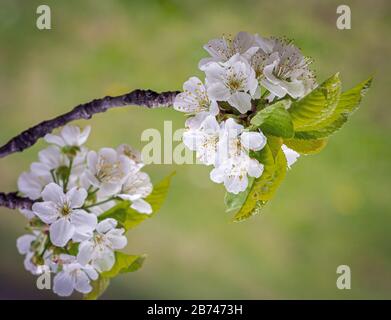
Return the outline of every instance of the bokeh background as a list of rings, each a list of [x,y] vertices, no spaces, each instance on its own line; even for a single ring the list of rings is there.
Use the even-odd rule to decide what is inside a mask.
[[[182,0],[140,1],[62,1],[46,0],[52,11],[52,30],[39,31],[35,26],[36,8],[42,1],[0,0],[0,144],[4,143],[25,128],[69,110],[73,106],[107,94],[119,94],[138,88],[150,88],[158,91],[179,89],[190,75],[203,76],[197,68],[198,61],[207,54],[201,48],[209,39],[243,30],[267,36],[273,35],[293,38],[306,54],[314,58],[319,82],[340,70],[345,90],[374,74],[375,80],[360,109],[346,126],[331,139],[326,149],[318,155],[301,158],[289,173],[273,201],[268,205],[263,214],[243,223],[232,223],[223,205],[224,188],[211,182],[208,177],[209,167],[194,165],[157,165],[146,168],[153,180],[157,181],[172,171],[177,171],[168,199],[159,214],[128,233],[129,243],[126,251],[130,253],[148,253],[148,258],[141,271],[117,277],[103,297],[126,299],[170,298],[181,299],[302,299],[311,298],[360,299],[391,298],[391,156],[390,61],[391,5],[389,1],[344,1],[352,10],[352,30],[336,29],[336,8],[342,1],[249,1],[186,1]],[[135,107],[127,107],[96,116],[87,123],[94,127],[88,144],[93,149],[127,142],[141,149],[140,135],[145,128],[163,129],[163,120],[172,120],[175,129],[183,126],[184,116],[172,110],[146,110]],[[35,278],[23,269],[23,257],[18,254],[15,245],[16,238],[24,232],[25,220],[18,212],[0,208],[0,298],[57,299],[53,293],[36,289]],[[0,160],[0,191],[15,191],[17,177],[37,157],[37,153],[45,144],[41,142],[22,154],[15,154]],[[343,263],[349,265],[352,272],[352,290],[336,289],[336,268]]]

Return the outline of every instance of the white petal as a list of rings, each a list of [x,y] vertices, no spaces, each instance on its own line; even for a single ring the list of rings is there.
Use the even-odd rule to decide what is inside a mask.
[[[68,273],[64,272],[59,272],[54,278],[53,283],[54,281],[53,291],[60,296],[69,296],[72,294],[74,286],[74,282],[72,278]]]
[[[282,145],[282,149],[286,157],[288,168],[290,168],[297,160],[300,156],[300,154],[292,149],[288,148],[286,145]]]
[[[116,220],[112,218],[108,218],[103,220],[97,225],[96,230],[100,233],[104,234],[115,228],[117,225],[117,220]]]
[[[235,194],[239,194],[238,193],[246,190],[248,184],[248,180],[247,175],[243,176],[229,176],[226,180],[225,178],[224,184],[228,192]]]
[[[49,230],[50,234],[50,239],[53,244],[58,247],[64,247],[72,237],[75,231],[75,227],[65,218],[61,218],[55,222],[51,225]]]
[[[285,96],[286,94],[286,90],[280,85],[271,83],[268,79],[262,79],[261,82],[262,85],[273,94],[278,97],[281,98]]]
[[[184,91],[188,91],[195,95],[199,95],[205,93],[205,88],[202,82],[199,78],[195,77],[191,77],[184,83],[183,87]]]
[[[63,190],[58,184],[54,183],[49,183],[44,189],[42,192],[42,197],[44,201],[50,201],[57,204],[63,203],[62,202],[64,198],[64,194]]]
[[[226,101],[228,100],[230,96],[230,92],[229,88],[226,87],[223,82],[217,82],[209,85],[208,86],[208,95],[209,95],[211,99],[219,101]]]
[[[216,101],[211,101],[210,107],[209,109],[209,113],[214,116],[215,116],[219,113],[219,109],[218,105]]]
[[[84,203],[84,202],[87,197],[87,192],[85,189],[81,188],[74,187],[67,192],[66,197],[68,198],[71,208],[77,208],[81,207]]]
[[[80,243],[78,251],[77,260],[80,264],[84,265],[88,264],[91,260],[93,252],[93,244],[92,242],[87,240]]]
[[[44,138],[45,141],[49,143],[57,145],[61,147],[65,146],[65,141],[60,137],[56,135],[52,134],[46,134]]]
[[[28,234],[22,236],[17,239],[17,248],[19,253],[22,254],[27,254],[30,250],[31,244],[36,238],[36,236]]]
[[[107,271],[111,269],[115,262],[115,257],[113,251],[107,248],[107,249],[103,251],[101,255],[96,259],[94,259],[93,264],[93,265],[98,271],[102,272]]]
[[[246,149],[251,150],[257,151],[263,149],[263,148],[266,144],[266,137],[260,132],[243,132],[241,135],[241,143]]]
[[[230,96],[228,100],[227,100],[230,105],[236,108],[239,112],[243,114],[250,110],[251,110],[251,97],[248,93],[242,92],[235,92]]]
[[[85,272],[88,276],[89,278],[93,280],[97,280],[99,276],[95,269],[90,265],[85,265],[87,266],[83,266],[84,273]]]
[[[87,155],[87,164],[89,169],[94,173],[96,172],[96,168],[98,161],[98,156],[96,152],[94,151],[89,151]]]
[[[91,130],[91,126],[86,126],[82,132],[80,134],[78,140],[78,146],[80,146],[84,144],[87,140],[89,136]]]
[[[44,222],[48,224],[50,224],[56,221],[59,216],[58,210],[56,206],[53,202],[37,202],[33,204],[32,209],[35,214]]]
[[[117,159],[117,154],[116,150],[115,150],[111,148],[103,148],[99,150],[99,157],[100,157],[106,161],[110,163],[114,163]]]
[[[201,124],[209,114],[208,112],[202,112],[198,113],[193,117],[188,118],[185,123],[185,126],[191,129],[197,129],[199,128]]]
[[[213,182],[217,183],[221,183],[223,182],[225,177],[224,172],[221,168],[217,167],[218,168],[214,168],[210,173],[210,178]]]
[[[261,176],[263,172],[264,166],[256,160],[254,159],[249,159],[248,172],[248,174],[249,176],[257,178]]]
[[[123,249],[127,244],[127,238],[123,235],[124,231],[124,229],[112,229],[114,230],[110,230],[106,235],[107,239],[111,242],[111,247],[116,250],[121,249]]]
[[[61,131],[61,135],[65,142],[67,146],[77,146],[78,144],[78,138],[80,134],[80,129],[78,126],[70,125],[66,125]]]
[[[286,89],[289,95],[293,97],[294,98],[298,98],[303,96],[304,94],[305,89],[303,83],[300,81],[291,81],[293,82],[284,81],[284,83],[283,85]]]
[[[82,234],[89,234],[94,230],[95,230],[97,223],[97,217],[93,214],[85,212],[87,211],[81,210],[74,210],[71,215],[70,220],[71,224],[75,227],[75,232]]]
[[[82,272],[78,272],[76,276],[75,289],[77,291],[84,294],[89,293],[92,289],[91,285],[90,284],[90,280],[87,275],[86,273],[81,271]]]
[[[137,211],[141,213],[150,214],[152,213],[152,208],[150,204],[144,200],[143,199],[139,199],[132,202],[131,208],[132,208]]]
[[[17,182],[18,188],[18,190],[24,194],[28,197],[33,200],[35,200],[41,197],[41,194],[43,186],[38,177],[35,175],[31,173],[23,172],[19,177]]]

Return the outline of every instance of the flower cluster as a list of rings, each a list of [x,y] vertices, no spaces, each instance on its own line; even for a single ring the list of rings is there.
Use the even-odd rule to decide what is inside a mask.
[[[90,282],[97,279],[100,273],[110,270],[115,262],[115,251],[124,248],[127,244],[127,239],[124,234],[125,230],[119,227],[118,220],[111,218],[98,219],[100,215],[116,205],[119,200],[128,200],[131,208],[142,214],[150,214],[152,210],[151,205],[144,199],[151,193],[153,188],[148,175],[141,171],[143,164],[140,153],[126,145],[120,145],[117,149],[103,148],[97,152],[89,150],[84,146],[90,132],[90,126],[82,130],[76,126],[68,125],[62,129],[59,135],[47,134],[44,139],[51,145],[39,153],[39,162],[32,163],[30,171],[21,174],[18,181],[18,188],[21,193],[35,201],[31,209],[21,211],[29,220],[29,233],[18,238],[17,243],[18,251],[25,256],[24,264],[26,269],[36,275],[49,271],[55,274],[53,291],[61,296],[69,296],[74,290],[86,294],[92,290]]]
[[[186,130],[183,136],[183,142],[190,149],[196,152],[197,159],[203,164],[215,166],[210,175],[211,180],[217,183],[224,183],[228,192],[236,194],[247,189],[249,177],[259,178],[262,174],[265,166],[250,155],[263,149],[267,142],[267,138],[259,128],[251,129],[249,122],[256,112],[270,104],[284,98],[295,100],[304,96],[316,86],[313,73],[309,68],[311,60],[303,56],[298,48],[285,39],[265,38],[240,31],[233,39],[224,38],[211,40],[204,47],[211,57],[200,60],[199,69],[205,73],[205,83],[196,77],[192,77],[184,83],[182,92],[175,99],[174,108],[179,111],[187,113],[189,117],[186,121]],[[299,154],[293,150],[284,145],[282,149],[286,156],[289,167],[295,162]]]

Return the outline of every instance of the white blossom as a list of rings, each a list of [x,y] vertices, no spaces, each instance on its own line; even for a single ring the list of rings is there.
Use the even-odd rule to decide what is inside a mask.
[[[49,183],[42,192],[42,196],[43,202],[38,202],[34,203],[32,209],[37,216],[44,222],[50,225],[49,229],[51,242],[56,246],[61,247],[65,246],[70,239],[76,241],[81,241],[91,237],[97,223],[97,219],[95,215],[86,212],[85,210],[81,209],[87,196],[86,190],[81,188],[79,189],[75,187],[71,189],[65,194],[60,186],[54,183]]]
[[[236,54],[226,62],[222,63],[211,62],[205,67],[207,90],[209,97],[217,101],[226,101],[241,113],[245,113],[251,109],[251,99],[259,98],[260,94],[260,90],[256,77],[255,72],[251,67],[248,62]]]
[[[127,239],[124,235],[124,229],[120,228],[116,228],[117,222],[115,219],[109,218],[100,222],[97,226],[96,231],[91,239],[82,242],[79,247],[79,251],[77,257],[78,262],[83,265],[90,263],[94,268],[100,272],[108,271],[113,267],[115,260],[114,250],[123,249],[127,244]]]
[[[201,162],[207,165],[215,164],[216,160],[217,148],[220,132],[220,126],[214,116],[208,116],[201,124],[199,128],[190,128],[186,130],[183,134],[183,143],[191,150],[196,152],[197,159]]]
[[[261,150],[265,146],[267,141],[265,137],[261,131],[252,132],[244,131],[244,126],[237,123],[234,119],[230,118],[221,124],[220,136],[219,137],[218,151],[217,166],[221,163],[225,161],[226,159],[233,158],[238,156],[247,155],[250,150],[257,151]]]
[[[153,187],[149,177],[147,173],[141,172],[136,172],[130,174],[127,178],[122,186],[120,191],[118,197],[132,202],[131,207],[138,212],[148,214],[152,213],[152,208],[150,204],[144,200],[152,191]]]
[[[261,150],[266,144],[266,137],[260,132],[250,132],[244,131],[244,127],[231,118],[223,122],[218,145],[218,156],[215,167],[210,174],[211,180],[217,183],[223,183],[228,191],[235,194],[245,190],[248,184],[248,176],[258,178],[263,173],[263,165],[249,156],[249,150],[257,151]]]
[[[199,69],[204,70],[212,62],[224,62],[228,61],[231,57],[237,54],[241,55],[244,59],[250,59],[251,57],[258,49],[259,44],[255,36],[246,32],[240,32],[232,39],[226,37],[215,39],[210,40],[203,48],[209,53],[211,57],[202,59],[199,64]]]
[[[228,192],[236,194],[240,192],[245,191],[248,185],[248,176],[259,178],[263,171],[263,165],[256,160],[249,157],[249,156],[242,154],[242,155],[227,159],[221,164],[210,172],[210,177],[213,182],[218,183],[223,183]]]
[[[85,172],[85,176],[90,183],[95,187],[100,188],[99,193],[102,195],[112,195],[118,192],[127,176],[135,169],[129,157],[123,154],[120,154],[115,150],[111,148],[101,148],[98,153],[94,151],[90,151],[87,156],[87,169]]]
[[[315,83],[313,74],[309,69],[309,67],[311,60],[303,56],[299,49],[290,42],[279,39],[272,39],[272,47],[271,52],[265,64],[263,71],[264,76],[261,81],[261,85],[270,91],[271,95],[270,100],[272,100],[274,96],[281,98],[287,94],[294,98],[298,98],[302,97],[310,91],[314,87]]]
[[[98,274],[96,270],[90,265],[83,265],[77,262],[76,258],[72,256],[66,255],[61,255],[61,261],[62,270],[56,274],[53,280],[53,291],[60,296],[70,296],[74,290],[84,294],[91,292],[92,288],[90,281],[98,279]]]

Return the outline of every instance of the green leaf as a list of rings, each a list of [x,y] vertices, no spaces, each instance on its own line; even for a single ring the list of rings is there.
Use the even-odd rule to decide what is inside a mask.
[[[288,140],[284,140],[284,144],[288,147],[292,149],[301,154],[307,155],[310,154],[314,154],[320,152],[327,144],[327,139],[310,139],[306,140],[300,139],[286,139]]]
[[[287,164],[285,156],[281,148],[279,150],[274,158],[273,152],[268,143],[262,150],[257,152],[256,157],[264,166],[264,170],[260,178],[255,179],[248,194],[246,199],[241,208],[234,216],[234,221],[238,222],[247,219],[252,216],[259,213],[264,206],[274,195],[285,176],[287,168]]]
[[[294,133],[292,120],[290,114],[287,110],[288,100],[281,100],[259,111],[250,121],[252,125],[256,127],[261,129],[263,133],[273,135],[278,137],[282,137],[287,138],[293,137]]]
[[[92,291],[85,295],[84,295],[83,299],[86,300],[95,300],[99,298],[105,291],[108,287],[110,283],[110,279],[102,276],[101,274],[98,279],[94,281],[91,282],[92,290]]]
[[[160,182],[154,186],[152,193],[144,199],[152,206],[152,214],[143,214],[131,208],[130,209],[131,201],[121,201],[115,206],[108,210],[98,217],[99,221],[101,221],[107,218],[114,218],[119,222],[120,226],[127,230],[136,226],[146,219],[150,218],[156,214],[161,207],[168,193],[169,188],[171,179],[175,173],[175,171],[165,178]]]
[[[138,270],[142,265],[146,257],[146,255],[128,255],[124,253],[116,251],[115,254],[115,262],[111,270],[101,273],[101,277],[102,276],[109,279],[114,277],[121,273],[133,272]]]
[[[367,92],[372,82],[373,78],[371,77],[349,90],[341,94],[339,101],[337,105],[333,114],[327,119],[318,125],[318,130],[311,130],[299,131],[295,133],[295,138],[304,139],[312,139],[323,138],[328,136],[334,133],[340,129],[347,121],[349,117],[354,111],[358,109],[360,102]]]
[[[293,102],[289,110],[293,123],[295,131],[316,130],[321,122],[331,116],[336,108],[341,92],[341,84],[338,73],[324,82],[303,98],[297,101]]]

